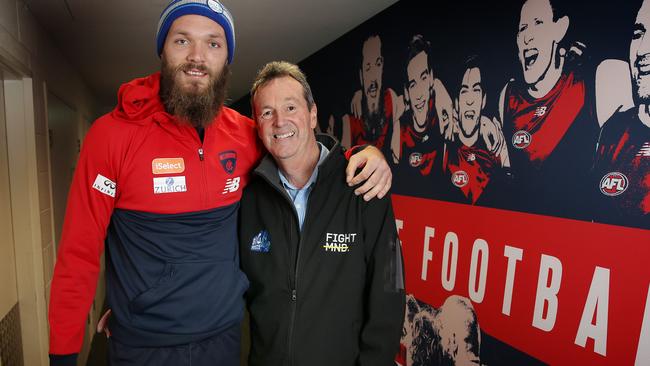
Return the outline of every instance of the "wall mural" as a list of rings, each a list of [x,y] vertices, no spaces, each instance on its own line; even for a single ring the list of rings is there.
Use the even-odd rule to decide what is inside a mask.
[[[650,24],[650,0],[639,2],[544,0],[492,2],[435,2],[435,12],[422,2],[400,1],[302,62],[318,104],[320,129],[338,137],[344,145],[374,144],[382,150],[394,171],[393,201],[406,264],[407,307],[400,353],[395,361],[400,365],[509,365],[568,364],[650,365],[650,142],[650,40],[644,40]]]

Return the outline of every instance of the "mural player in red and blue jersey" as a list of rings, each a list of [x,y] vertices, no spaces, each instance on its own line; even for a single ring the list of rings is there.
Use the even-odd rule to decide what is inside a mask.
[[[456,103],[457,117],[457,134],[455,140],[448,143],[444,163],[450,184],[455,188],[450,199],[466,203],[476,204],[482,196],[485,201],[483,194],[487,189],[494,174],[502,173],[502,166],[507,157],[507,152],[500,158],[488,148],[489,140],[488,134],[481,132],[488,126],[494,126],[493,121],[483,114],[487,97],[483,84],[481,70],[478,57],[472,55],[465,64],[465,69]]]
[[[595,221],[650,229],[650,38],[645,40],[650,24],[650,1],[645,0],[642,4],[638,12],[631,36],[629,51],[629,66],[631,75],[634,104],[633,108],[615,113],[603,126],[598,144],[592,186],[595,193],[596,208],[593,212]]]
[[[407,107],[400,119],[395,121],[391,146],[393,163],[397,164],[396,171],[404,185],[402,187],[396,186],[395,190],[406,194],[430,198],[442,196],[441,188],[446,186],[443,182],[443,162],[445,147],[445,136],[450,136],[452,132],[453,104],[451,98],[443,84],[439,79],[435,78],[431,64],[431,44],[421,35],[414,35],[409,43],[406,61],[406,78],[404,88],[404,98]]]
[[[523,80],[513,80],[505,86],[501,100],[501,119],[509,153],[513,182],[510,199],[512,208],[523,211],[576,218],[588,219],[587,183],[599,127],[595,114],[593,88],[586,83],[579,67],[568,57],[567,48],[561,46],[569,27],[569,16],[563,14],[548,0],[528,0],[522,5],[517,36],[518,57],[522,68]]]

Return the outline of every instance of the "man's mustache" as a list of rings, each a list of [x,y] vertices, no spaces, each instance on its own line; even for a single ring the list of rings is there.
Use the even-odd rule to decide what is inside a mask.
[[[180,65],[179,65],[176,70],[176,71],[187,72],[191,70],[195,70],[206,73],[210,75],[210,73],[206,65],[202,64],[190,63],[185,63]]]
[[[650,53],[648,53],[643,55],[637,56],[634,62],[634,67],[638,69],[642,67],[649,66],[650,64]]]

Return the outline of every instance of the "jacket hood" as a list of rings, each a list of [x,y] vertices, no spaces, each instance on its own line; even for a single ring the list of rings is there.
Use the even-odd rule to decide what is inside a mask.
[[[135,79],[122,85],[118,92],[118,102],[116,107],[111,113],[112,117],[124,121],[140,124],[149,123],[154,116],[169,116],[165,111],[159,96],[160,82],[160,71],[149,76]]]

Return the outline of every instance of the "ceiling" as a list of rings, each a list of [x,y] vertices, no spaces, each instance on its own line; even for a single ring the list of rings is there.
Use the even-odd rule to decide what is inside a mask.
[[[155,49],[155,32],[160,13],[170,0],[25,0],[27,6],[67,59],[80,73],[103,107],[114,105],[116,92],[120,84],[133,78],[143,76],[159,69],[160,64]],[[230,100],[235,101],[246,94],[257,71],[265,62],[281,59],[294,62],[302,60],[397,1],[393,0],[335,0],[319,1],[297,0],[222,0],[234,16],[237,42],[229,94]]]

